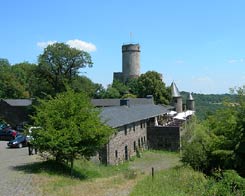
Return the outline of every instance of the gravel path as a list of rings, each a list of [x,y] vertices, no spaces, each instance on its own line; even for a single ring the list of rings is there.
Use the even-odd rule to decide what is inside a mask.
[[[38,161],[37,157],[36,155],[30,156],[28,154],[28,149],[27,147],[19,149],[20,148],[7,148],[7,142],[5,141],[0,141],[0,195],[3,196],[37,196],[42,195],[38,188],[33,179],[35,174],[25,173],[17,168],[20,166]]]

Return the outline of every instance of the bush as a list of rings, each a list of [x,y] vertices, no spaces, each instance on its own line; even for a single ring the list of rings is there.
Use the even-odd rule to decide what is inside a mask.
[[[223,172],[218,172],[214,173],[214,178],[210,178],[206,188],[207,192],[203,195],[212,196],[210,195],[220,196],[233,195],[240,196],[245,195],[245,179],[239,176],[236,171],[232,170],[227,170]]]

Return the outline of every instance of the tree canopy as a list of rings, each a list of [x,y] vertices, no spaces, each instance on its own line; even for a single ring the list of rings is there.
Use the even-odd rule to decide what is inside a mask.
[[[62,92],[65,88],[65,84],[72,84],[74,77],[78,75],[81,68],[88,67],[92,67],[93,63],[92,64],[91,56],[87,52],[79,50],[72,48],[68,45],[63,43],[56,43],[48,46],[44,49],[44,53],[39,56],[38,61],[38,69],[37,69],[39,77],[45,78],[54,90],[54,93]]]
[[[138,97],[145,97],[148,95],[153,95],[155,103],[158,104],[169,104],[169,100],[171,99],[170,90],[171,89],[166,88],[165,84],[162,79],[161,74],[157,73],[159,72],[152,71],[148,71],[140,76],[137,81],[137,89]]]
[[[19,81],[19,78],[16,73],[17,73],[9,63],[8,60],[4,59],[0,59],[0,87],[1,85],[0,92],[0,97],[3,98],[25,98],[29,96],[29,93],[26,91],[25,86],[22,82]]]
[[[79,155],[87,158],[95,154],[95,152],[101,148],[108,140],[113,131],[110,127],[101,122],[99,115],[100,114],[99,110],[93,107],[88,96],[83,93],[76,93],[69,88],[67,92],[60,93],[54,98],[50,97],[50,100],[40,100],[40,103],[36,107],[36,114],[32,117],[36,126],[41,126],[41,128],[33,131],[32,135],[34,139],[32,144],[42,152],[47,152],[57,158],[57,160],[61,160],[65,159],[70,161],[72,165],[75,158]]]

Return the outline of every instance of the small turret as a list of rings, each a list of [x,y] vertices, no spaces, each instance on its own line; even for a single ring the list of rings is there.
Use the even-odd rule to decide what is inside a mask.
[[[187,98],[187,109],[189,110],[193,110],[194,112],[195,108],[195,102],[193,97],[191,93],[190,92]]]
[[[171,89],[173,104],[177,113],[179,113],[183,111],[182,108],[182,98],[178,89],[175,83],[173,81],[171,85]]]

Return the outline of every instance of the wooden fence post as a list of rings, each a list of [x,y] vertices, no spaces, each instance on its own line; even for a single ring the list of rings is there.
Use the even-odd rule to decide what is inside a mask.
[[[152,179],[154,179],[154,167],[152,167]]]

